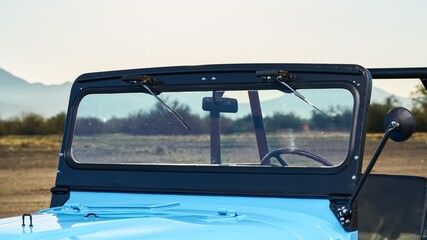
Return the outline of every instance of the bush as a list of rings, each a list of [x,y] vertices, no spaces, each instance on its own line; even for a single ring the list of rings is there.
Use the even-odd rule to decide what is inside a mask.
[[[413,104],[412,113],[413,113],[416,119],[416,131],[420,131],[425,132],[427,131],[427,92],[425,88],[421,85],[418,85],[416,91],[412,93],[413,97],[412,96]]]
[[[377,133],[384,132],[384,129],[383,122],[387,113],[393,108],[399,105],[399,103],[396,97],[392,95],[386,99],[384,103],[371,103],[370,107],[369,107],[367,123],[367,131],[370,132]]]
[[[40,115],[33,113],[26,113],[20,117],[16,117],[6,120],[0,120],[0,135],[37,135],[58,134],[62,134],[64,129],[65,121],[66,117],[65,113],[60,113],[57,115],[48,119],[45,119]]]

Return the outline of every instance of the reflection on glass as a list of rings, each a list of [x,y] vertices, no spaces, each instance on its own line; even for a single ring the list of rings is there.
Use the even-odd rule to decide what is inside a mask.
[[[329,162],[333,165],[338,165],[347,157],[350,130],[353,114],[353,95],[345,89],[298,89],[300,93],[309,98],[321,109],[338,121],[332,121],[291,94],[275,90],[251,91],[259,98],[248,98],[248,91],[228,91],[218,95],[217,105],[210,101],[207,112],[202,109],[202,98],[214,96],[212,92],[195,92],[161,93],[162,99],[181,116],[190,127],[191,131],[187,130],[174,116],[149,94],[137,93],[93,94],[84,97],[79,106],[72,145],[72,152],[74,160],[80,163],[134,164],[176,164],[236,166],[260,166],[261,159],[269,152],[281,149],[286,149],[280,156],[287,166],[310,167],[320,167],[325,165],[310,156],[314,155]],[[263,163],[269,166],[279,166],[283,165],[275,156]],[[236,113],[225,112],[236,108],[228,99],[235,99],[238,103],[238,109]],[[286,153],[290,150],[307,151],[307,156]]]

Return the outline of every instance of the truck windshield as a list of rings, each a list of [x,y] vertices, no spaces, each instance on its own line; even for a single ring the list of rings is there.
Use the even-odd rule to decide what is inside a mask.
[[[77,113],[71,151],[74,161],[83,164],[115,164],[184,165],[237,166],[260,167],[270,166],[275,167],[329,167],[341,164],[347,156],[353,116],[353,95],[348,90],[339,88],[320,89],[299,89],[298,91],[328,115],[333,117],[334,121],[288,92],[277,90],[262,90],[179,92],[165,92],[158,95],[167,105],[179,114],[190,129],[186,128],[168,109],[149,93],[104,93],[88,94],[81,99]]]

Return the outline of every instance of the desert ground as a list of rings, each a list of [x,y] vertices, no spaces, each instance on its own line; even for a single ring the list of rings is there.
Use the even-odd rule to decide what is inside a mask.
[[[49,208],[50,198],[50,189],[55,183],[58,155],[60,151],[61,141],[61,136],[57,135],[49,136],[6,136],[0,137],[0,217],[5,217],[19,215],[26,213],[32,213],[45,208]],[[384,149],[382,154],[373,171],[375,173],[411,175],[427,177],[427,133],[419,133],[414,135],[411,139],[403,143],[396,143],[389,141]],[[370,134],[367,136],[364,160],[365,167],[383,134]]]

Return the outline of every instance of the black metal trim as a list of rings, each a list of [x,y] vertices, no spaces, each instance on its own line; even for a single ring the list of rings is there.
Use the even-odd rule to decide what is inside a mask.
[[[363,67],[357,65],[345,64],[288,64],[276,63],[254,64],[217,64],[209,65],[189,66],[165,67],[121,70],[115,71],[110,71],[91,73],[86,73],[79,76],[76,80],[78,82],[104,80],[116,78],[120,78],[124,76],[147,75],[155,76],[156,75],[170,75],[208,73],[232,73],[255,72],[259,70],[269,70],[267,69],[285,70],[291,73],[305,73],[328,74],[341,74],[360,75],[364,72]]]

